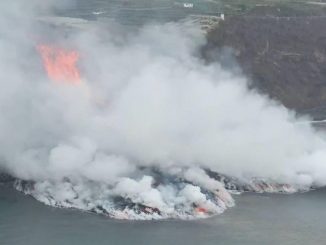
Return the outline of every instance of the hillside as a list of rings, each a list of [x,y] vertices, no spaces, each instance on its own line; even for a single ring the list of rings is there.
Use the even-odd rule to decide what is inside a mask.
[[[226,47],[230,47],[234,56],[240,65],[244,73],[251,78],[253,86],[268,94],[272,97],[280,101],[289,108],[295,109],[300,112],[309,113],[317,119],[326,117],[326,15],[322,15],[323,8],[315,15],[296,15],[294,14],[290,17],[277,15],[280,11],[272,7],[262,7],[253,9],[249,14],[229,17],[208,34],[208,42],[203,51],[205,58],[210,61],[218,59],[220,57],[216,49],[220,51]]]

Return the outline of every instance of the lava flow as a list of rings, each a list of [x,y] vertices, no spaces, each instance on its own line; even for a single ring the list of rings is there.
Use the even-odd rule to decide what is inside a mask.
[[[60,82],[69,83],[80,83],[81,79],[80,77],[80,73],[77,67],[77,64],[79,57],[78,51],[68,50],[50,45],[40,45],[36,47],[42,58],[43,64],[48,76],[51,80]]]

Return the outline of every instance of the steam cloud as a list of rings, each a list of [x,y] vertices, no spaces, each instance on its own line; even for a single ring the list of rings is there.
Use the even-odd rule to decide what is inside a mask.
[[[43,193],[51,193],[53,200],[61,205],[68,199],[71,206],[87,209],[82,202],[78,203],[82,198],[96,199],[95,208],[100,203],[108,210],[107,196],[117,195],[149,207],[154,207],[169,214],[180,204],[191,203],[216,213],[233,204],[232,198],[224,188],[223,183],[208,176],[204,168],[239,179],[245,183],[257,177],[277,183],[291,184],[299,189],[326,185],[326,142],[323,134],[317,133],[309,124],[300,123],[308,118],[297,118],[294,112],[288,110],[278,103],[247,87],[247,80],[238,74],[234,74],[217,63],[207,65],[199,56],[200,48],[205,42],[205,38],[198,28],[188,24],[172,23],[161,25],[151,24],[136,31],[124,32],[112,25],[95,26],[88,30],[71,31],[69,37],[59,36],[52,38],[36,20],[38,2],[10,1],[0,1],[0,64],[1,68],[0,79],[0,168],[20,179],[34,181],[35,185],[30,191],[38,200],[54,205]],[[78,50],[81,56],[79,66],[84,79],[80,84],[55,83],[46,77],[36,46],[40,41],[56,43]],[[169,175],[176,175],[186,183],[179,189],[170,184],[155,186],[155,178],[144,169],[155,168]],[[204,195],[199,186],[211,191],[218,189],[220,204],[216,205]],[[54,5],[47,3],[42,9]]]

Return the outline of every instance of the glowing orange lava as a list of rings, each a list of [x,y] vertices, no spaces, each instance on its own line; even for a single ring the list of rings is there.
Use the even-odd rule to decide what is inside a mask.
[[[47,73],[49,78],[55,81],[63,82],[68,83],[80,83],[81,80],[79,71],[77,67],[77,62],[79,58],[78,52],[64,49],[50,45],[40,45],[36,48],[40,54],[42,58],[44,67]]]
[[[209,211],[205,208],[201,207],[197,207],[196,209],[195,207],[195,211],[198,213],[206,213]]]

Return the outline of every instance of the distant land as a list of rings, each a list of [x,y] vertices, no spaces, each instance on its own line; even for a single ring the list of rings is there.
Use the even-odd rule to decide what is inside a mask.
[[[252,85],[273,98],[281,102],[287,107],[295,110],[300,113],[308,114],[318,120],[326,118],[326,5],[322,2],[316,2],[289,4],[287,0],[282,3],[274,0],[277,4],[256,5],[246,12],[239,14],[226,15],[225,21],[221,21],[217,26],[208,33],[208,43],[203,49],[203,53],[208,62],[220,59],[220,53],[225,47],[229,47],[243,71],[252,81]],[[261,1],[265,3],[274,1]]]

